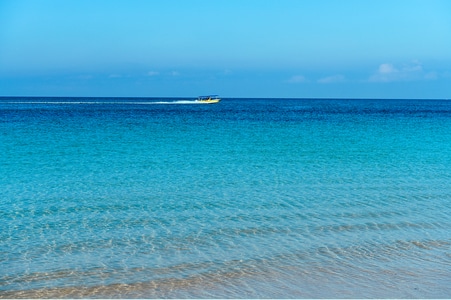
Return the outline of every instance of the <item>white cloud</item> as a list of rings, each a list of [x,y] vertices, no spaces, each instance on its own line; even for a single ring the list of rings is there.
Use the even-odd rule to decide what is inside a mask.
[[[378,70],[379,74],[390,74],[399,72],[393,65],[388,63],[385,63],[380,65]]]
[[[318,83],[336,83],[343,82],[345,81],[345,77],[342,75],[339,74],[335,75],[322,78],[318,80]]]
[[[171,71],[169,74],[169,75],[174,76],[178,76],[181,74],[177,71]]]
[[[90,74],[85,74],[77,76],[78,79],[86,80],[90,80],[94,78],[94,76]]]
[[[389,63],[384,63],[379,66],[378,69],[369,79],[370,82],[384,82],[407,81],[413,81],[425,79],[435,79],[433,74],[434,72],[425,73],[422,66],[420,62],[415,60],[408,64],[405,64],[401,66],[395,66]]]
[[[145,75],[150,76],[155,76],[159,75],[159,72],[155,71],[150,71]]]
[[[303,83],[308,82],[308,81],[305,76],[299,75],[295,75],[291,77],[288,81],[290,83]]]
[[[229,69],[225,69],[222,74],[224,75],[228,75],[233,74],[233,71]]]
[[[437,73],[438,72],[429,72],[424,75],[424,79],[429,80],[434,80],[438,78],[439,77]]]

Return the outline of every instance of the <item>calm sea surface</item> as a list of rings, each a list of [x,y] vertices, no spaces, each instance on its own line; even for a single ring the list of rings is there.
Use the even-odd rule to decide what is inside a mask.
[[[226,99],[215,105],[203,105],[177,99],[133,98],[5,98],[0,98],[0,298],[78,298],[357,298],[451,298],[451,105],[451,101],[392,100]]]

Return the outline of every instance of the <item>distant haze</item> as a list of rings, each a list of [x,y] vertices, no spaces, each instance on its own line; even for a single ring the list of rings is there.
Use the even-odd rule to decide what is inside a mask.
[[[274,1],[246,0],[166,0],[162,1],[52,0],[2,0],[0,4],[0,96],[130,96],[134,97],[191,96],[213,93],[228,97],[421,98],[447,99],[451,97],[451,1],[430,0],[368,1],[309,1],[287,0]]]

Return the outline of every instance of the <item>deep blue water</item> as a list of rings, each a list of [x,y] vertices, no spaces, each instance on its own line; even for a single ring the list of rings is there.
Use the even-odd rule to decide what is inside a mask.
[[[416,100],[279,99],[225,99],[216,105],[199,105],[187,100],[146,98],[15,98],[2,97],[0,105],[0,298],[77,298],[305,298],[451,298],[451,254],[451,101]]]

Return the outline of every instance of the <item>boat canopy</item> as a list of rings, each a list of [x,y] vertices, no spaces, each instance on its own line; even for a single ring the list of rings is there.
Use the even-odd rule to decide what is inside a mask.
[[[216,99],[220,97],[217,95],[207,95],[205,96],[200,96],[199,95],[198,100],[203,100]]]

